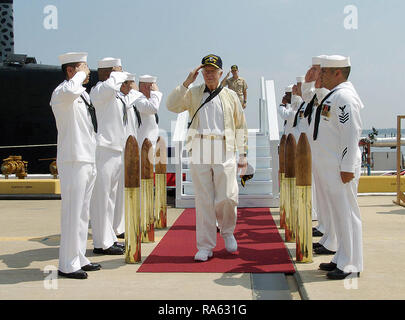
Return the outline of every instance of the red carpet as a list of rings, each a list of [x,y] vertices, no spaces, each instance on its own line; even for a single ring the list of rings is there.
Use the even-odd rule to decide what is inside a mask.
[[[198,272],[235,273],[265,273],[269,272],[288,273],[294,273],[295,270],[275,223],[267,208],[239,208],[238,213],[238,221],[234,235],[238,243],[238,251],[231,254],[226,251],[222,237],[217,233],[217,246],[214,250],[213,257],[206,262],[195,262],[193,258],[196,252],[195,219],[195,209],[186,209],[166,234],[157,246],[139,268],[137,272]]]

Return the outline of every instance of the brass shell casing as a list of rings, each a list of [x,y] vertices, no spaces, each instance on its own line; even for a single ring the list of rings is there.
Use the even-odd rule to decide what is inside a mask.
[[[167,179],[166,174],[161,174],[155,173],[155,196],[154,207],[155,229],[162,229],[167,227],[167,191],[166,193]]]
[[[284,201],[285,195],[285,175],[284,173],[280,173],[280,206],[279,204],[280,211],[279,209],[280,215],[280,228],[284,229],[285,227],[285,199]]]
[[[285,240],[288,242],[295,242],[297,218],[296,209],[296,178],[285,178],[286,187],[285,210]]]
[[[154,222],[155,224],[154,218],[153,197],[154,193],[153,186],[153,179],[141,179],[141,228],[142,242],[154,242]]]
[[[312,193],[311,186],[296,186],[297,212],[296,244],[296,261],[299,262],[309,263],[312,262],[313,251],[312,244],[312,214],[311,216],[312,208]]]
[[[140,188],[125,188],[125,249],[125,262],[130,264],[139,263],[141,262],[141,240],[140,217]]]

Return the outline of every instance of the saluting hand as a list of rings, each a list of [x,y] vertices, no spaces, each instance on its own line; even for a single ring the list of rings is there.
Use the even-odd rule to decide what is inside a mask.
[[[153,83],[151,86],[151,91],[159,91],[159,89],[156,83]]]
[[[293,95],[297,95],[298,91],[297,89],[297,85],[294,85],[292,89],[292,93]]]
[[[286,104],[290,103],[288,101],[288,99],[287,95],[284,95],[282,99],[282,104],[286,105]]]
[[[88,76],[90,75],[90,71],[87,64],[85,63],[84,63],[80,64],[80,65],[76,67],[76,72],[82,71],[86,73],[87,77]]]
[[[300,83],[298,84],[297,85],[297,95],[301,97],[302,97],[302,84]]]
[[[130,89],[132,89],[138,91],[139,91],[139,89],[135,81],[131,81],[130,84]]]
[[[310,82],[316,81],[317,79],[317,73],[315,68],[313,67],[311,67],[307,72],[305,78],[305,82],[309,83]]]
[[[82,63],[75,68],[76,73],[81,71],[85,72],[86,76],[85,81],[84,79],[83,84],[87,84],[89,82],[90,78],[90,69],[88,67],[87,63]]]
[[[204,65],[200,65],[200,66],[196,68],[190,72],[187,78],[183,83],[184,87],[188,88],[190,84],[192,84],[196,79],[199,73],[199,71],[203,66]]]

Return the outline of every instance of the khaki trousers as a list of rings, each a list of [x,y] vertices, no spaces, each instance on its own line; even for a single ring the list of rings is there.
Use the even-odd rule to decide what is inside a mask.
[[[213,250],[216,246],[216,220],[221,231],[221,236],[225,237],[233,234],[236,225],[237,215],[238,192],[239,192],[236,176],[237,170],[236,160],[234,152],[226,152],[225,143],[223,139],[215,140],[200,138],[194,138],[192,145],[192,150],[190,168],[195,194],[196,216],[196,238],[198,250]]]

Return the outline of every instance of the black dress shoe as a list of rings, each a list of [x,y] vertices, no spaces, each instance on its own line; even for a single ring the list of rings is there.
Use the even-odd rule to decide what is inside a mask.
[[[313,243],[313,249],[314,249],[318,248],[322,246],[320,243]]]
[[[315,253],[319,255],[329,255],[337,253],[335,251],[331,251],[327,249],[323,246],[322,246],[320,247],[319,247],[315,249],[314,250]]]
[[[109,249],[95,248],[93,249],[93,253],[97,254],[112,255],[123,255],[124,253],[124,249],[120,247],[114,245],[108,248]]]
[[[87,274],[84,270],[81,269],[71,273],[64,273],[58,270],[58,276],[75,279],[87,279],[88,275]]]
[[[352,277],[360,277],[360,272],[349,272],[347,273],[337,268],[336,269],[327,273],[327,277],[332,280],[340,280],[344,279],[349,276]]]
[[[125,249],[125,243],[118,242],[114,242],[114,246],[119,247]]]
[[[125,239],[125,233],[125,232],[118,235],[117,234],[117,238],[121,239]]]
[[[81,268],[84,271],[96,271],[101,269],[101,265],[96,263],[91,263],[86,265]]]
[[[323,235],[324,234],[315,228],[312,228],[312,236],[317,237],[322,237]]]
[[[332,271],[336,269],[337,266],[338,265],[332,262],[329,263],[322,263],[319,265],[319,269],[325,271]]]

